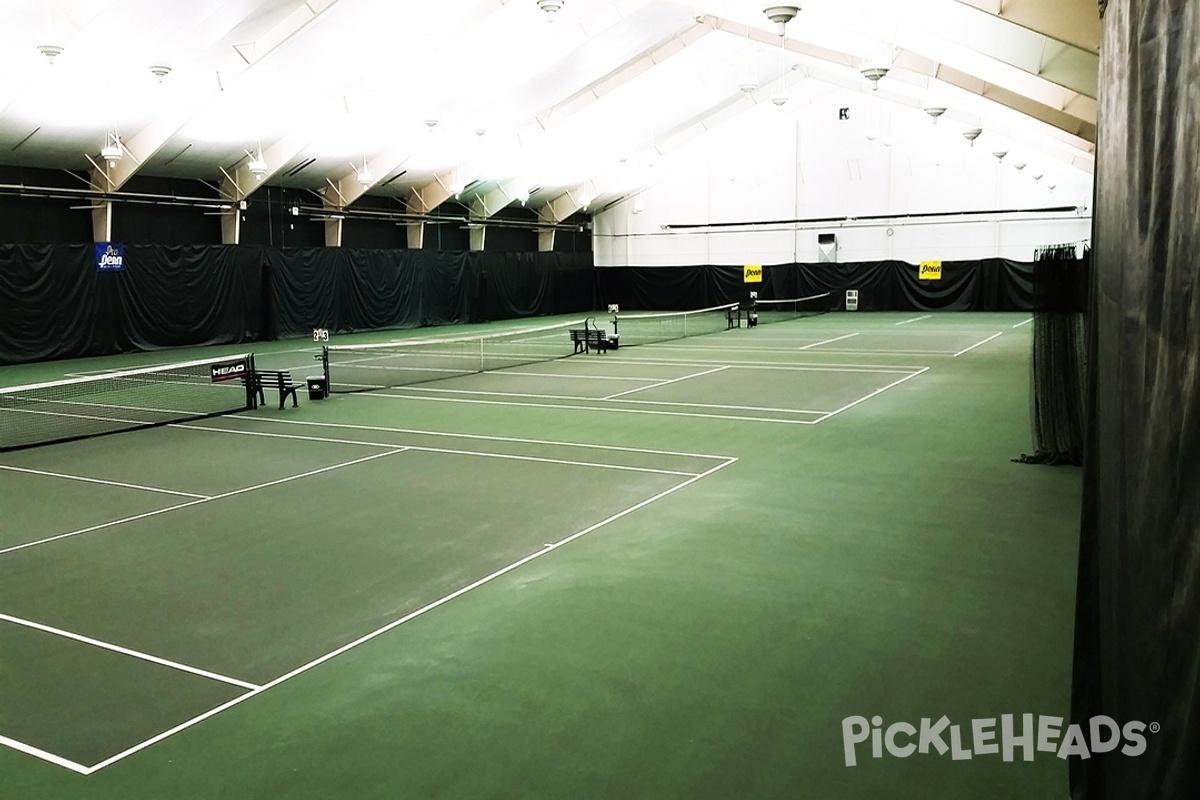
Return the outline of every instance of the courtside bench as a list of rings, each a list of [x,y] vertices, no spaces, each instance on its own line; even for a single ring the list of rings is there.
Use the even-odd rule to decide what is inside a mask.
[[[289,372],[285,371],[256,370],[252,372],[251,379],[260,404],[265,405],[265,389],[269,388],[279,392],[279,408],[284,409],[286,398],[290,395],[294,407],[298,407],[298,398],[297,393],[299,386],[293,380]]]
[[[611,349],[617,349],[617,339],[609,337],[603,329],[586,327],[579,329],[569,329],[570,338],[574,346],[574,353],[587,352],[594,350],[601,353]]]

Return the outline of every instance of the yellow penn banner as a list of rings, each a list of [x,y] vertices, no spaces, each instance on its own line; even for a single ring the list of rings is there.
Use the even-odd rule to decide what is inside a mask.
[[[743,275],[744,279],[744,283],[761,283],[763,280],[763,269],[762,265],[744,265],[744,270]]]
[[[938,260],[934,261],[922,261],[919,266],[919,280],[941,281],[942,277],[942,261]]]

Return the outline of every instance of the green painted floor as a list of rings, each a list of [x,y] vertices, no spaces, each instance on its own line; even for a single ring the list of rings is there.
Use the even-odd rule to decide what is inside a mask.
[[[379,392],[345,395],[203,422],[0,454],[0,745],[0,799],[258,798],[1053,798],[1067,796],[1066,764],[1047,752],[1009,763],[998,755],[873,757],[868,741],[847,768],[841,721],[853,715],[914,724],[947,716],[970,745],[972,719],[1068,714],[1080,472],[1012,463],[1029,444],[1029,327],[1020,314],[934,314],[838,314]],[[0,368],[0,385],[238,351],[237,347]],[[254,348],[262,367],[311,370],[312,343],[289,341]],[[85,776],[25,752],[15,742],[99,770]],[[394,627],[326,661],[322,657],[390,625]]]

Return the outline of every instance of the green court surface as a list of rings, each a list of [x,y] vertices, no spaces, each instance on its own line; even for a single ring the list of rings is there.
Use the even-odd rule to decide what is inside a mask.
[[[1006,714],[1068,715],[1079,471],[1012,463],[1029,445],[1027,315],[842,313],[376,391],[312,399],[238,414],[0,454],[0,798],[790,797],[813,798],[1064,798],[1067,766],[1051,754],[1009,763],[997,755],[874,757],[860,744],[857,766],[846,767],[841,720],[854,715],[914,723],[944,716],[961,725]],[[0,381],[9,385],[233,352],[228,348],[4,368]],[[315,374],[315,347],[294,340],[255,348],[260,367]]]

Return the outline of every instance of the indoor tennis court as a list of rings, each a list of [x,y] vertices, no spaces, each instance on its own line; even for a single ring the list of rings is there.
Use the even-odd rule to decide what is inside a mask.
[[[648,548],[680,548],[728,582],[720,551],[700,527],[697,539],[676,526],[678,514],[696,511],[754,553],[758,531],[817,531],[837,517],[824,498],[848,463],[868,470],[862,437],[904,437],[902,426],[932,404],[953,416],[997,401],[970,383],[1028,347],[1020,315],[856,315],[842,313],[566,357],[383,389],[338,393],[279,409],[271,396],[260,409],[12,451],[0,455],[6,512],[0,530],[0,627],[8,672],[39,691],[6,700],[0,719],[0,735],[9,746],[72,771],[92,775],[156,749],[204,747],[224,715],[244,715],[289,684],[384,648],[420,661],[425,645],[407,635],[418,619],[435,632],[454,606],[470,608],[469,595],[516,592],[525,580],[560,582],[572,593],[574,559],[595,557],[595,538],[617,565]],[[300,373],[322,353],[292,341],[255,354],[256,362]],[[109,359],[99,368],[82,361],[60,364],[65,372],[107,377],[124,366]],[[811,576],[842,556],[824,546],[800,570]],[[987,547],[990,571],[1008,548],[995,541]],[[841,343],[869,336],[870,348],[856,353]],[[899,540],[882,551],[915,557]],[[789,589],[760,587],[786,604]],[[683,605],[701,602],[688,581]],[[920,363],[916,351],[947,356]]]

